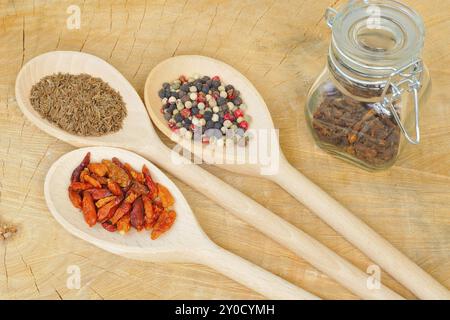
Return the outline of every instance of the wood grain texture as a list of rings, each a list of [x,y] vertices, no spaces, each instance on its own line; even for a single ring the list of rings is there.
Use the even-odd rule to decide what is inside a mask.
[[[449,289],[450,282],[450,112],[448,107],[450,78],[450,1],[405,1],[423,15],[427,29],[425,58],[433,80],[433,92],[429,103],[422,111],[422,141],[419,146],[408,148],[393,168],[386,172],[369,173],[334,158],[316,147],[305,124],[303,109],[307,90],[324,65],[330,34],[321,16],[329,4],[339,5],[340,1],[215,1],[87,1],[0,1],[0,219],[18,225],[19,231],[15,237],[0,244],[0,298],[104,299],[123,298],[151,299],[202,298],[261,298],[263,297],[206,267],[190,264],[164,264],[137,262],[112,255],[74,238],[62,229],[47,210],[43,196],[43,183],[46,172],[55,159],[74,148],[45,134],[25,120],[14,99],[14,82],[21,65],[36,55],[52,50],[79,50],[97,55],[114,65],[135,87],[141,95],[147,74],[160,61],[176,54],[202,54],[222,60],[239,70],[252,81],[270,108],[275,125],[280,129],[280,144],[289,161],[298,169],[347,207]],[[200,223],[212,240],[233,252],[324,298],[356,298],[352,294],[305,262],[182,183],[174,179],[195,212]],[[262,179],[229,173],[217,168],[204,166],[208,170],[319,240],[364,270],[371,264],[369,260],[275,184]],[[67,7],[75,3],[81,7],[81,30],[66,29]],[[66,289],[67,269],[72,264],[82,268],[81,290]],[[414,296],[383,272],[382,281],[407,298]]]

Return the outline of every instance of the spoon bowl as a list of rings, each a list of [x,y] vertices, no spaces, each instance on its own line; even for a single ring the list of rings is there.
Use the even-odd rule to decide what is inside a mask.
[[[173,182],[162,172],[150,162],[135,154],[118,148],[102,147],[93,147],[77,149],[64,155],[55,162],[48,171],[45,181],[44,190],[46,202],[50,211],[57,221],[72,234],[108,251],[136,259],[142,258],[163,261],[168,252],[170,261],[174,261],[172,253],[177,252],[180,259],[188,248],[200,248],[207,238],[198,223],[192,211],[183,195]],[[118,158],[122,161],[130,164],[133,168],[140,169],[144,164],[149,168],[153,179],[169,189],[175,200],[174,209],[177,213],[176,223],[169,230],[156,240],[151,239],[148,231],[137,232],[133,227],[125,237],[117,232],[108,232],[98,223],[90,229],[87,225],[80,210],[72,206],[67,191],[73,169],[77,167],[87,152],[91,152],[91,162],[100,162],[104,159]]]
[[[269,134],[274,133],[274,127],[272,119],[267,107],[262,97],[249,80],[234,68],[223,62],[207,57],[195,55],[185,55],[170,58],[163,61],[153,68],[147,78],[145,86],[145,100],[147,108],[153,122],[163,133],[181,146],[206,162],[219,165],[231,171],[252,174],[259,174],[262,166],[268,166],[267,161],[277,160],[279,149],[277,137],[270,140],[271,146],[265,151],[268,151],[267,158],[260,159],[259,150],[263,147],[269,146],[263,138],[263,134]],[[170,130],[160,110],[162,103],[158,93],[165,81],[169,83],[183,75],[188,77],[195,74],[206,75],[212,77],[218,75],[225,84],[231,84],[240,92],[243,103],[247,105],[246,115],[250,116],[250,138],[246,147],[242,147],[237,145],[220,147],[208,144],[204,144],[200,141],[189,140],[181,138]]]
[[[178,188],[166,175],[150,162],[132,152],[110,147],[89,147],[75,150],[64,155],[55,162],[48,171],[45,181],[44,188],[45,197],[49,210],[58,222],[70,233],[102,249],[128,258],[147,261],[168,262],[181,262],[202,263],[211,267],[239,282],[270,298],[277,299],[317,299],[317,297],[219,247],[212,242],[202,230],[186,200]],[[73,207],[69,199],[67,191],[73,169],[78,165],[87,152],[91,152],[91,161],[95,162],[116,157],[136,168],[140,168],[145,164],[149,169],[154,180],[166,186],[175,199],[174,209],[177,213],[177,219],[170,229],[155,240],[151,240],[149,232],[145,231],[138,232],[133,229],[123,236],[117,232],[108,232],[98,224],[92,227],[88,227],[80,210]]]
[[[86,53],[67,51],[52,51],[35,57],[26,63],[20,71],[17,77],[15,91],[18,104],[21,110],[29,120],[43,131],[68,143],[79,147],[83,146],[102,145],[119,147],[125,145],[140,147],[152,141],[154,145],[160,141],[149,119],[146,111],[138,94],[130,84],[119,71],[103,60],[95,56]],[[63,73],[78,74],[85,73],[100,78],[120,93],[127,107],[127,115],[124,120],[122,129],[117,132],[97,137],[83,136],[78,136],[67,132],[42,117],[33,107],[30,102],[31,87],[44,77],[56,73]]]

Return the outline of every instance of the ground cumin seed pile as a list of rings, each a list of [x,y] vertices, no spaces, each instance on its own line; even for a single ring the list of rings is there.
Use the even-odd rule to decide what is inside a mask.
[[[118,131],[122,128],[123,121],[127,114],[125,103],[123,101],[121,95],[100,78],[93,77],[87,74],[74,75],[65,73],[59,73],[44,77],[32,87],[30,95],[30,101],[34,109],[44,118],[55,124],[64,130],[70,133],[82,136],[98,136]]]

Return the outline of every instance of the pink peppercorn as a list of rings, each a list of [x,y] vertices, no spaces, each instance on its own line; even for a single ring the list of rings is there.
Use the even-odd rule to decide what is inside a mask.
[[[220,77],[216,75],[217,76],[212,77],[212,81],[220,81]]]
[[[234,117],[231,113],[228,113],[224,114],[224,120],[234,121]]]
[[[184,108],[186,109],[181,110],[180,114],[184,117],[182,118],[188,118],[191,114],[191,113],[190,109]]]
[[[199,119],[203,118],[203,115],[201,114],[196,114],[195,117]]]
[[[171,129],[175,127],[176,127],[176,122],[174,120],[170,120],[168,123],[169,128],[171,128]]]
[[[248,122],[244,120],[245,121],[241,121],[239,124],[239,127],[245,130],[247,130],[249,126]]]
[[[242,117],[244,116],[244,112],[240,109],[236,109],[234,112],[235,119],[236,118]]]
[[[203,103],[206,102],[206,97],[204,95],[200,94],[198,94],[197,99],[197,101],[198,103],[203,102]]]

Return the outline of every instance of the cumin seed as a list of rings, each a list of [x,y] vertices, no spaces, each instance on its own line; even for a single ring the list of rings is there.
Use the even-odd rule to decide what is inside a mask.
[[[75,75],[66,73],[59,73],[44,77],[32,87],[30,94],[30,102],[34,109],[44,118],[55,124],[60,128],[70,133],[82,136],[99,136],[111,133],[116,132],[122,128],[123,121],[127,114],[126,106],[119,92],[110,87],[108,83],[99,78],[84,74]]]

